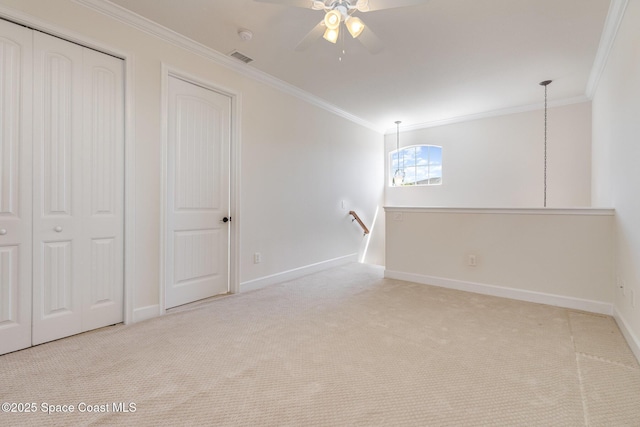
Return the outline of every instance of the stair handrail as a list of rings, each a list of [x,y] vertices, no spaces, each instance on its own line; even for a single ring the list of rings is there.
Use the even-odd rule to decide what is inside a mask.
[[[356,220],[363,230],[365,235],[369,234],[369,230],[363,222],[355,211],[351,210],[350,212],[349,210],[349,214],[353,216],[352,222]]]

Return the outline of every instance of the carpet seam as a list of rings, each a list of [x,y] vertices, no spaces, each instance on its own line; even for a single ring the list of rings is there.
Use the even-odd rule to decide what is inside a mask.
[[[577,354],[586,358],[589,359],[602,362],[611,364],[620,367],[628,369],[635,372],[640,371],[640,367],[636,366],[631,366],[622,362],[612,360],[591,354],[582,352],[577,352],[576,350],[576,354]]]
[[[583,378],[580,366],[579,357],[579,353],[576,347],[573,329],[570,314],[570,310],[565,310],[566,317],[568,323],[571,342],[573,346],[576,365],[576,372],[577,372],[580,391],[583,409],[583,414],[584,418],[585,426],[590,426],[589,419],[588,406],[587,401]]]

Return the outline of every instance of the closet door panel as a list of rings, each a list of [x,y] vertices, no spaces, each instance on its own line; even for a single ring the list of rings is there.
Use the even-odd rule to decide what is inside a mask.
[[[81,199],[82,171],[82,47],[35,31],[34,36],[34,128],[33,215],[34,226],[33,277],[33,345],[81,332],[82,294],[82,269],[86,267],[79,258],[89,250],[80,237],[82,232],[82,203]]]
[[[26,28],[0,20],[0,354],[22,349],[31,345],[31,232],[32,225],[31,214],[31,161],[32,157],[31,146],[32,32]]]
[[[83,54],[84,73],[83,144],[83,207],[84,225],[83,236],[89,247],[86,274],[82,281],[87,285],[83,297],[83,331],[121,322],[123,318],[123,265],[124,261],[123,244],[124,183],[123,84],[123,61],[85,48]]]

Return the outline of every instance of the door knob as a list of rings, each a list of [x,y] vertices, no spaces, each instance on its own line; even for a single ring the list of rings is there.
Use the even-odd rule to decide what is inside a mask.
[[[221,221],[221,222],[226,223],[230,221],[231,221],[231,217],[224,217]]]
[[[4,229],[0,229],[0,235],[5,235],[7,234],[7,230],[3,228]]]
[[[56,226],[54,229],[55,232],[59,232],[58,233],[63,231],[63,228],[60,226]]]

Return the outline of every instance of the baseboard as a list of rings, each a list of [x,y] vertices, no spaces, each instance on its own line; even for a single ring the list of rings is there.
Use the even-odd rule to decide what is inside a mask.
[[[401,280],[458,290],[530,302],[555,306],[579,310],[601,314],[613,315],[613,308],[612,304],[596,301],[545,293],[470,282],[423,275],[389,270],[385,270],[384,276],[388,278]]]
[[[615,306],[613,308],[614,313],[613,315],[615,319],[618,326],[626,340],[630,348],[639,362],[640,364],[640,340],[635,335],[632,330],[627,323]]]
[[[240,283],[240,291],[243,292],[263,288],[270,285],[296,279],[304,276],[324,270],[353,262],[357,262],[357,254],[352,254],[345,256],[336,258],[312,264],[283,272],[248,281]]]
[[[134,309],[133,314],[133,323],[134,323],[150,319],[156,317],[160,315],[160,310],[159,305],[151,305]]]

